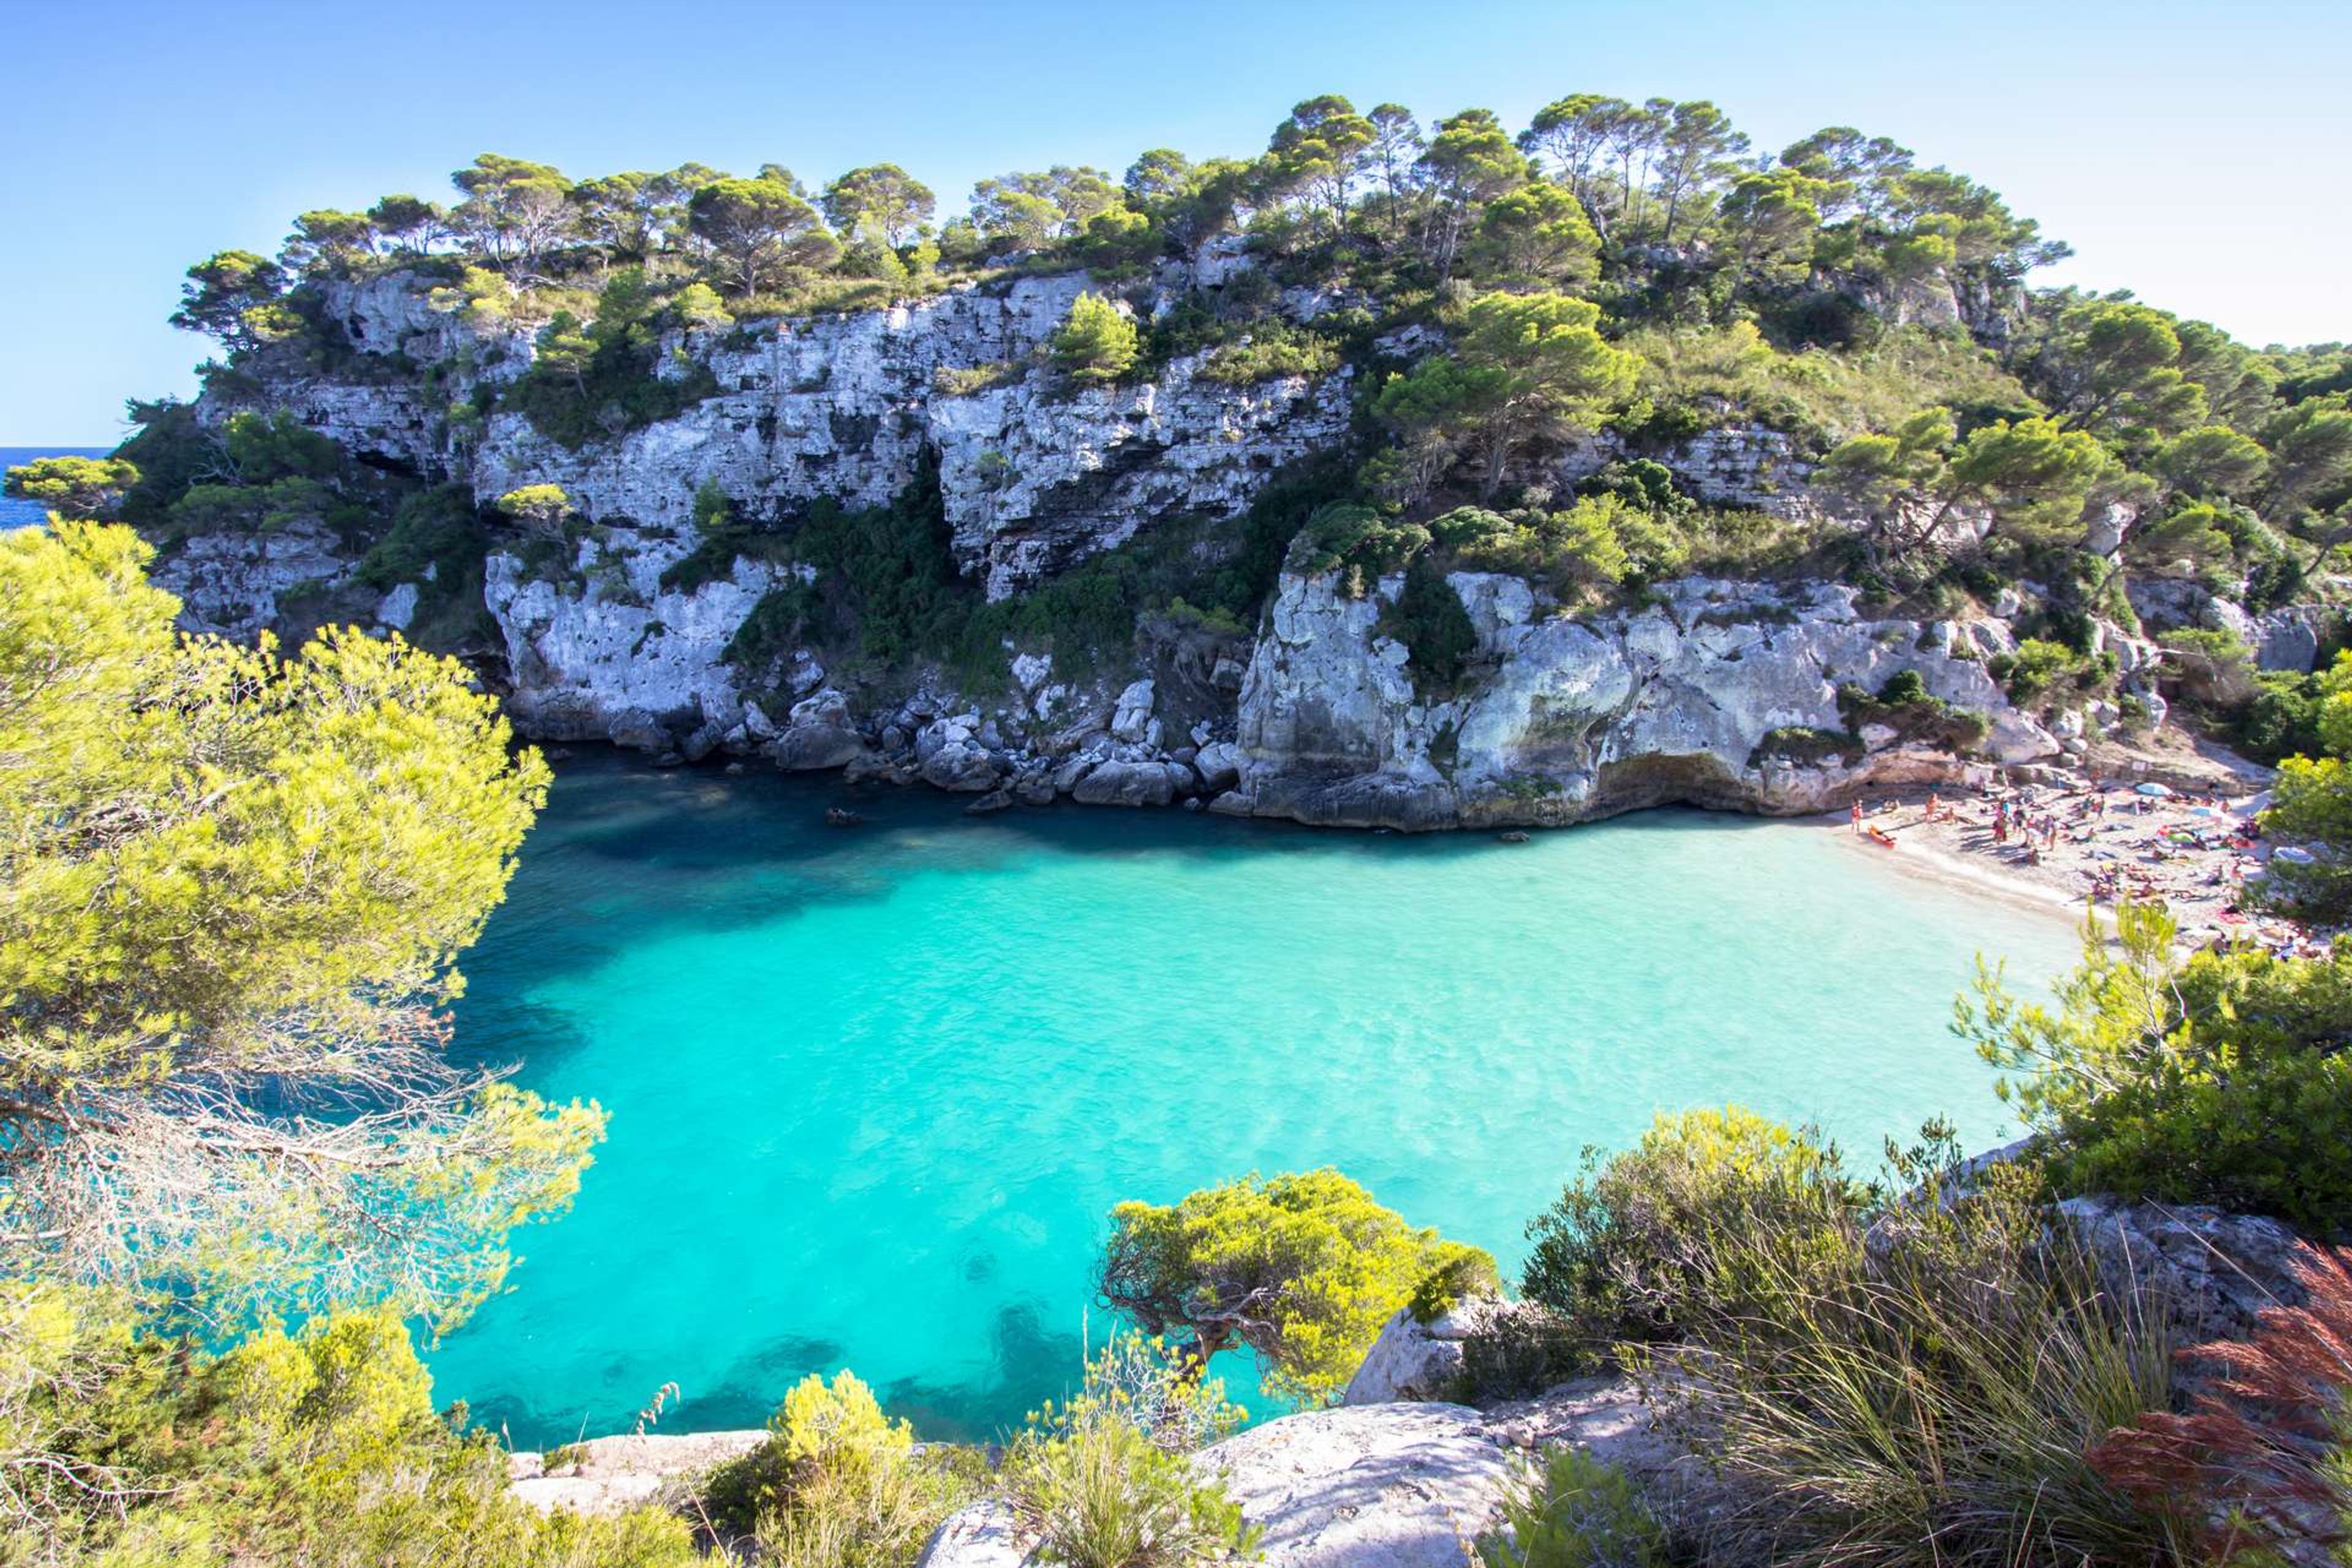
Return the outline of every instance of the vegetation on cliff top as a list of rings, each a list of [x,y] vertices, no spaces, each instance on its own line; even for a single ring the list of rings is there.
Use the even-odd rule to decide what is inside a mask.
[[[487,153],[453,176],[454,202],[391,195],[365,212],[305,212],[277,258],[226,251],[191,268],[177,321],[223,342],[209,384],[232,407],[289,372],[446,384],[451,437],[462,447],[501,408],[574,447],[671,416],[712,392],[708,349],[757,341],[773,318],[1080,268],[1096,285],[1036,359],[1074,385],[1158,374],[1181,353],[1223,382],[1355,368],[1359,418],[1342,477],[1319,500],[1365,503],[1404,533],[1386,569],[1429,552],[1425,584],[1454,565],[1524,572],[1574,605],[1641,593],[1660,575],[1688,570],[1838,576],[1933,615],[2023,578],[2051,590],[2038,636],[2091,658],[2095,618],[2123,619],[2117,570],[2193,581],[2259,609],[2306,597],[2352,532],[2352,372],[2342,348],[2254,350],[2121,295],[2026,294],[2021,281],[2063,249],[1966,175],[1925,167],[1888,139],[1832,126],[1773,153],[1757,149],[1710,104],[1569,94],[1516,131],[1478,108],[1436,120],[1325,94],[1297,104],[1254,157],[1202,159],[1154,148],[1123,174],[1065,165],[982,180],[957,217],[904,168],[875,163],[814,189],[774,163],[744,179],[700,165],[575,179],[544,163]],[[127,453],[145,473],[125,509],[146,527],[268,527],[383,506],[372,475],[245,472],[220,437],[157,405]],[[1565,492],[1547,466],[1570,442],[1600,436],[1630,463],[1672,454],[1727,424],[1780,432],[1779,464],[1819,464],[1808,489],[1841,515],[1838,527],[1694,503],[1672,484],[1608,469]],[[401,272],[473,336],[456,361],[419,367],[347,341],[333,291]],[[1209,581],[1248,545],[1220,532],[1202,539],[1192,583],[1151,568],[1153,609],[1217,596]],[[864,650],[881,662],[927,656],[972,667],[956,635],[908,637],[885,616]],[[1099,640],[1072,594],[1025,616],[1070,653]],[[1466,503],[1503,522],[1447,531],[1434,524]],[[1454,617],[1428,605],[1406,617],[1443,639]],[[1160,265],[1216,259],[1214,287]],[[1442,684],[1454,656],[1434,645],[1415,657]],[[950,374],[960,386],[1020,373],[1013,363]],[[1248,624],[1259,604],[1223,595],[1218,611]],[[2063,694],[2087,698],[2113,685],[2095,674]],[[2094,531],[2128,535],[2116,559]]]

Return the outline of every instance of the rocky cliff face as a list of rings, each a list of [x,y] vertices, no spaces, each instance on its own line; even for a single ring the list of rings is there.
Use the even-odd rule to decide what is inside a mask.
[[[1692,578],[1667,585],[1649,608],[1580,619],[1553,615],[1517,577],[1463,573],[1450,578],[1478,637],[1471,674],[1458,691],[1435,696],[1415,689],[1405,647],[1380,632],[1381,615],[1403,585],[1391,576],[1360,600],[1345,597],[1336,575],[1284,578],[1241,696],[1237,736],[1248,765],[1220,809],[1336,825],[1402,826],[1569,823],[1673,800],[1771,813],[1821,811],[1873,786],[1957,777],[1962,764],[1944,747],[1906,745],[1891,728],[1797,760],[1767,744],[1776,731],[1845,731],[1837,697],[1842,684],[1874,692],[1899,671],[1917,672],[1931,696],[1990,717],[1989,751],[1996,761],[2021,763],[2057,754],[2059,741],[2010,706],[1980,659],[2010,638],[2003,625],[1869,620],[1858,613],[1852,589],[1821,585],[1795,591]]]
[[[503,648],[509,705],[525,732],[549,739],[609,739],[663,756],[761,755],[785,768],[835,767],[973,793],[988,805],[1055,798],[1130,805],[1189,800],[1226,813],[1406,828],[1575,822],[1669,800],[1781,814],[1827,808],[1874,786],[1953,777],[1962,765],[1948,749],[1875,727],[1846,731],[1837,692],[1913,670],[1935,697],[1990,719],[1989,756],[2013,763],[2056,754],[2062,742],[2010,707],[1980,660],[2015,644],[2007,625],[1872,620],[1847,589],[1689,580],[1665,585],[1645,607],[1573,616],[1517,577],[1459,572],[1450,579],[1475,626],[1477,647],[1458,689],[1417,690],[1405,647],[1380,629],[1400,578],[1351,599],[1335,576],[1286,576],[1259,626],[1245,634],[1196,630],[1143,638],[1130,665],[1064,673],[1044,649],[1008,647],[1013,679],[1004,690],[961,692],[934,677],[909,689],[831,674],[823,648],[791,649],[751,681],[727,652],[761,601],[808,570],[746,557],[690,584],[669,571],[698,547],[695,492],[715,483],[741,518],[787,519],[821,496],[851,507],[882,506],[935,464],[953,563],[991,599],[1006,598],[1167,524],[1234,518],[1286,463],[1344,445],[1352,407],[1349,371],[1234,384],[1204,374],[1204,355],[1181,356],[1135,385],[1078,390],[1036,367],[1045,342],[1090,281],[1082,274],[1032,277],[880,310],[666,336],[656,374],[716,388],[670,417],[572,448],[510,411],[467,421],[475,387],[520,375],[534,352],[530,332],[478,327],[434,304],[425,279],[397,274],[330,290],[328,302],[352,350],[333,370],[280,376],[243,405],[289,409],[369,466],[465,487],[481,506],[524,485],[558,484],[586,523],[555,552],[496,550],[485,563],[483,598]],[[322,528],[189,542],[159,570],[196,622],[244,636],[304,611],[401,628],[432,584],[408,582],[380,595],[354,584],[352,552]],[[1817,517],[1803,454],[1780,432],[1729,425],[1661,455],[1685,489],[1709,503]],[[1160,279],[1146,310],[1239,277],[1246,261],[1218,254]],[[1572,483],[1623,452],[1604,436],[1553,458],[1552,478]],[[1308,318],[1329,302],[1301,293],[1284,308]],[[199,413],[217,421],[234,405],[214,398]]]

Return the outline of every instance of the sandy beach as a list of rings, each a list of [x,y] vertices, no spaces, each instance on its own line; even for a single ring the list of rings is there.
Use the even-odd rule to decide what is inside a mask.
[[[2080,780],[2065,784],[1995,785],[1958,793],[1898,792],[1865,803],[1860,819],[1846,811],[1814,819],[1860,854],[1903,870],[2081,920],[2087,903],[2109,909],[2118,896],[2162,900],[2174,912],[2185,948],[2252,942],[2282,952],[2313,941],[2296,924],[2246,909],[2241,900],[2246,877],[2259,873],[2273,847],[2252,829],[2252,818],[2268,801],[2267,794],[2152,794],[2129,782]]]

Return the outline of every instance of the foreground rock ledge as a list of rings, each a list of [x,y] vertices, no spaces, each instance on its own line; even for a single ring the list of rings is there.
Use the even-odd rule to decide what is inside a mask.
[[[582,1513],[614,1513],[661,1500],[669,1488],[688,1483],[760,1446],[769,1436],[764,1428],[685,1435],[617,1436],[588,1440],[547,1453],[520,1452],[509,1456],[509,1473],[513,1494],[544,1512],[562,1509]]]

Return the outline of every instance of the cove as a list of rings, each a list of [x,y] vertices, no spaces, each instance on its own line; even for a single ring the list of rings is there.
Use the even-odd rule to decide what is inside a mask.
[[[1989,1072],[1946,1027],[1975,953],[2005,954],[2016,977],[2038,987],[2073,957],[2065,921],[1903,875],[1808,828],[1666,810],[1503,844],[1487,835],[1360,835],[1165,813],[1067,807],[964,818],[961,798],[771,774],[656,770],[598,753],[565,762],[507,900],[466,961],[459,1045],[550,1096],[597,1098],[613,1112],[611,1132],[567,1217],[519,1233],[511,1285],[430,1353],[437,1393],[525,1447],[618,1430],[663,1383],[680,1385],[663,1431],[758,1426],[803,1373],[851,1366],[928,1437],[990,1437],[1071,1385],[1080,1363],[1091,1258],[1117,1199],[1162,1200],[1242,1173],[1337,1165],[1406,1216],[1519,1261],[1524,1223],[1553,1196],[1586,1146],[1629,1142],[1657,1110],[1729,1100],[1825,1127],[1867,1165],[1883,1140],[1943,1113],[1978,1147],[2004,1133]],[[831,804],[863,811],[863,827],[824,826]]]

